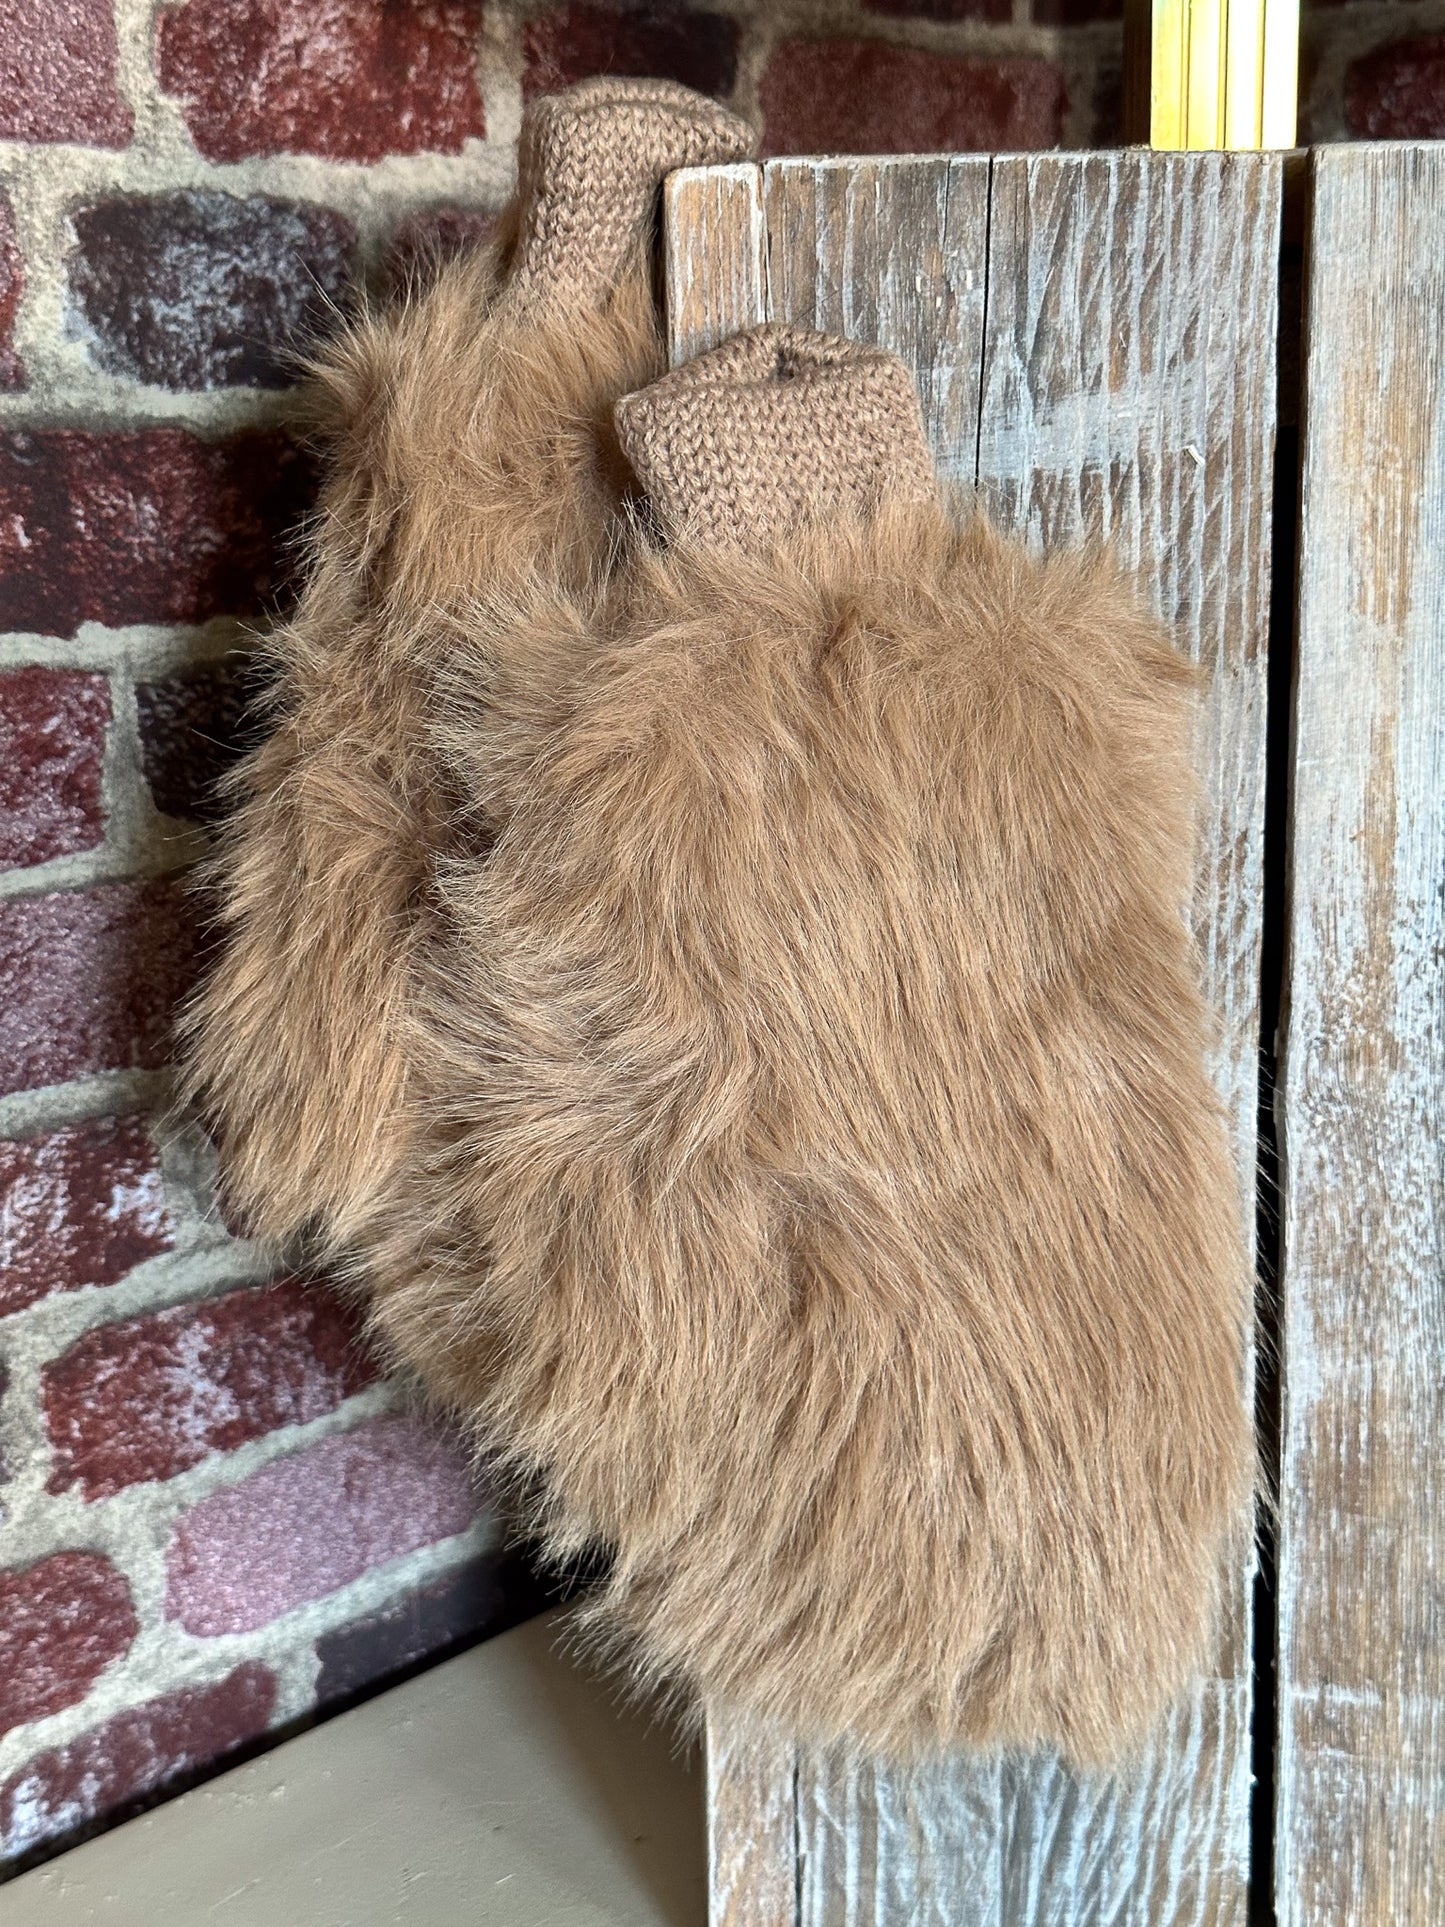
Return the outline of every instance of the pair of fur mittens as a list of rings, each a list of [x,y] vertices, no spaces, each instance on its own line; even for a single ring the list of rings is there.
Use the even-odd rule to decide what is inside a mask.
[[[221,860],[230,942],[197,1017],[202,1082],[225,1121],[231,1176],[276,1230],[320,1218],[370,1294],[373,1321],[534,1496],[558,1554],[604,1543],[610,1578],[585,1609],[637,1664],[696,1698],[751,1711],[818,1741],[905,1752],[957,1743],[1053,1746],[1103,1762],[1135,1743],[1208,1654],[1224,1552],[1243,1516],[1253,1463],[1240,1367],[1248,1304],[1238,1205],[1183,916],[1191,856],[1190,674],[1107,562],[1033,558],[939,501],[906,372],[876,350],[779,327],[664,376],[603,355],[617,272],[551,333],[527,323],[536,360],[588,361],[587,409],[558,405],[551,444],[520,436],[491,352],[466,358],[506,305],[537,300],[530,231],[592,258],[573,162],[548,168],[542,115],[528,173],[554,185],[484,319],[408,310],[333,353],[339,399],[331,506],[318,538],[311,608],[334,577],[346,620],[310,621],[305,607],[286,644],[291,704]],[[559,456],[558,501],[585,474],[542,537],[538,498],[518,479],[514,547],[505,490],[482,486],[541,445],[588,451],[580,470]],[[653,92],[629,107],[724,139],[704,110]],[[468,427],[437,461],[430,390]],[[627,486],[641,488],[649,524],[618,519]],[[266,1054],[277,1009],[301,1041]]]
[[[501,828],[485,862],[448,869],[446,929],[421,1000],[432,1134],[376,1266],[378,1326],[538,1487],[558,1550],[604,1539],[616,1563],[590,1614],[661,1676],[811,1735],[893,1751],[956,1742],[1059,1745],[1079,1760],[1105,1760],[1142,1734],[1208,1651],[1223,1549],[1247,1502],[1252,1457],[1240,1375],[1248,1289],[1228,1142],[1202,1062],[1203,1018],[1183,915],[1192,852],[1188,671],[1107,564],[1068,556],[1041,563],[939,505],[910,382],[892,357],[784,328],[743,337],[619,405],[619,433],[669,544],[640,556],[588,619],[552,584],[478,617],[439,692],[438,732],[459,788],[491,794]]]

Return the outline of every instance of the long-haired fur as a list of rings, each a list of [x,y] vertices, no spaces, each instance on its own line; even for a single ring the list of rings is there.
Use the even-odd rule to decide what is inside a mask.
[[[1253,1464],[1241,1369],[1249,1287],[1226,1131],[1202,1061],[1206,1022],[1184,919],[1192,853],[1191,673],[1103,559],[1033,559],[974,520],[959,528],[941,508],[892,505],[875,519],[806,529],[764,555],[697,548],[643,558],[600,606],[539,580],[457,616],[432,740],[449,786],[484,800],[498,835],[485,861],[447,860],[412,1031],[424,1132],[388,1195],[368,1260],[377,1328],[497,1453],[537,1482],[554,1549],[605,1540],[616,1560],[592,1619],[625,1635],[644,1670],[812,1735],[891,1750],[954,1742],[1058,1745],[1081,1762],[1106,1760],[1135,1742],[1211,1651],[1223,1555],[1245,1512]]]
[[[429,680],[451,651],[453,611],[484,588],[502,593],[535,570],[579,595],[606,567],[628,478],[610,423],[615,397],[661,370],[663,356],[643,245],[609,301],[583,318],[519,320],[497,297],[513,236],[493,249],[447,265],[431,288],[390,313],[364,314],[314,361],[311,397],[330,472],[309,546],[309,580],[295,617],[268,640],[274,673],[274,733],[231,779],[234,814],[206,877],[217,905],[221,953],[187,1018],[189,1095],[200,1100],[218,1140],[227,1192],[253,1232],[279,1240],[307,1227],[325,1247],[349,1242],[402,1150],[406,1014],[426,925],[430,867],[443,848],[479,848],[488,830],[437,764],[429,745]]]

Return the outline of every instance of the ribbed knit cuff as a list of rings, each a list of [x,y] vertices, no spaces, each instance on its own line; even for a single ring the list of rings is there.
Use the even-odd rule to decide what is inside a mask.
[[[838,513],[867,514],[886,499],[929,500],[936,494],[934,470],[911,377],[900,360],[881,349],[782,324],[768,324],[742,334],[617,403],[615,416],[620,442],[666,534],[708,544],[760,545],[805,521]]]
[[[754,130],[705,96],[666,82],[602,77],[534,101],[525,112],[518,153],[519,229],[508,296],[520,312],[577,313],[599,305],[612,289],[654,215],[661,181],[676,168],[744,160],[755,150]]]

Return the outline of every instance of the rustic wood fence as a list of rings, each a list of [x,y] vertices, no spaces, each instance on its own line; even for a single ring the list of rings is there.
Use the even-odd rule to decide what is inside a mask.
[[[1209,679],[1198,753],[1207,793],[1196,894],[1196,925],[1221,1025],[1214,1070],[1235,1124],[1241,1195],[1252,1218],[1259,1166],[1260,1022],[1267,917],[1286,931],[1278,1113],[1279,1235],[1271,1234],[1265,1349],[1280,1371],[1278,1571],[1263,1644],[1278,1653],[1277,1692],[1255,1704],[1253,1569],[1239,1571],[1214,1669],[1133,1771],[1085,1779],[1049,1759],[960,1757],[922,1772],[836,1766],[785,1740],[761,1744],[714,1720],[709,1733],[710,1886],[715,1927],[1209,1927],[1256,1918],[1272,1875],[1278,1918],[1292,1927],[1437,1927],[1445,1911],[1445,1167],[1445,146],[1320,149],[1306,159],[1303,447],[1298,526],[1274,530],[1284,159],[1279,154],[1146,152],[781,161],[674,176],[664,210],[671,349],[680,360],[759,319],[788,319],[887,345],[913,368],[942,474],[978,488],[996,519],[1041,544],[1105,535],[1132,565]],[[1292,752],[1267,769],[1268,648],[1290,648],[1289,622],[1271,621],[1271,587],[1298,613],[1293,702]],[[1290,809],[1289,861],[1265,885],[1266,778]],[[1250,1796],[1261,1720],[1274,1784],[1273,1821]]]

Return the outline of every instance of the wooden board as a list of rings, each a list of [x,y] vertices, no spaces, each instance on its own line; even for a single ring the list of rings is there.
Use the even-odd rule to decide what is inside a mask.
[[[1242,1199],[1253,1210],[1265,693],[1280,168],[1275,156],[1130,154],[772,162],[761,171],[761,224],[749,169],[675,176],[665,203],[669,289],[762,290],[767,314],[880,341],[914,369],[941,472],[955,483],[977,482],[997,518],[1039,542],[1106,536],[1124,551],[1211,680],[1199,751],[1207,790],[1197,906],[1209,984],[1222,1018],[1216,1070],[1236,1123]],[[734,1735],[711,1730],[713,1920],[780,1927],[1081,1923],[1160,1927],[1243,1922],[1248,1871],[1249,1693],[1247,1574],[1242,1571],[1216,1671],[1131,1774],[1085,1781],[1052,1762],[962,1756],[924,1774],[835,1768],[781,1745],[765,1800],[731,1775]],[[691,298],[674,312],[675,359],[753,319],[750,302],[729,292],[703,327]],[[794,1841],[776,1818],[792,1766]],[[762,1880],[771,1899],[749,1909],[742,1896]]]
[[[1283,1379],[1276,1894],[1283,1927],[1436,1927],[1445,1917],[1445,1011],[1445,147],[1404,146],[1324,148],[1313,156],[1290,905],[1289,1024],[1282,1092],[1284,1159]]]

